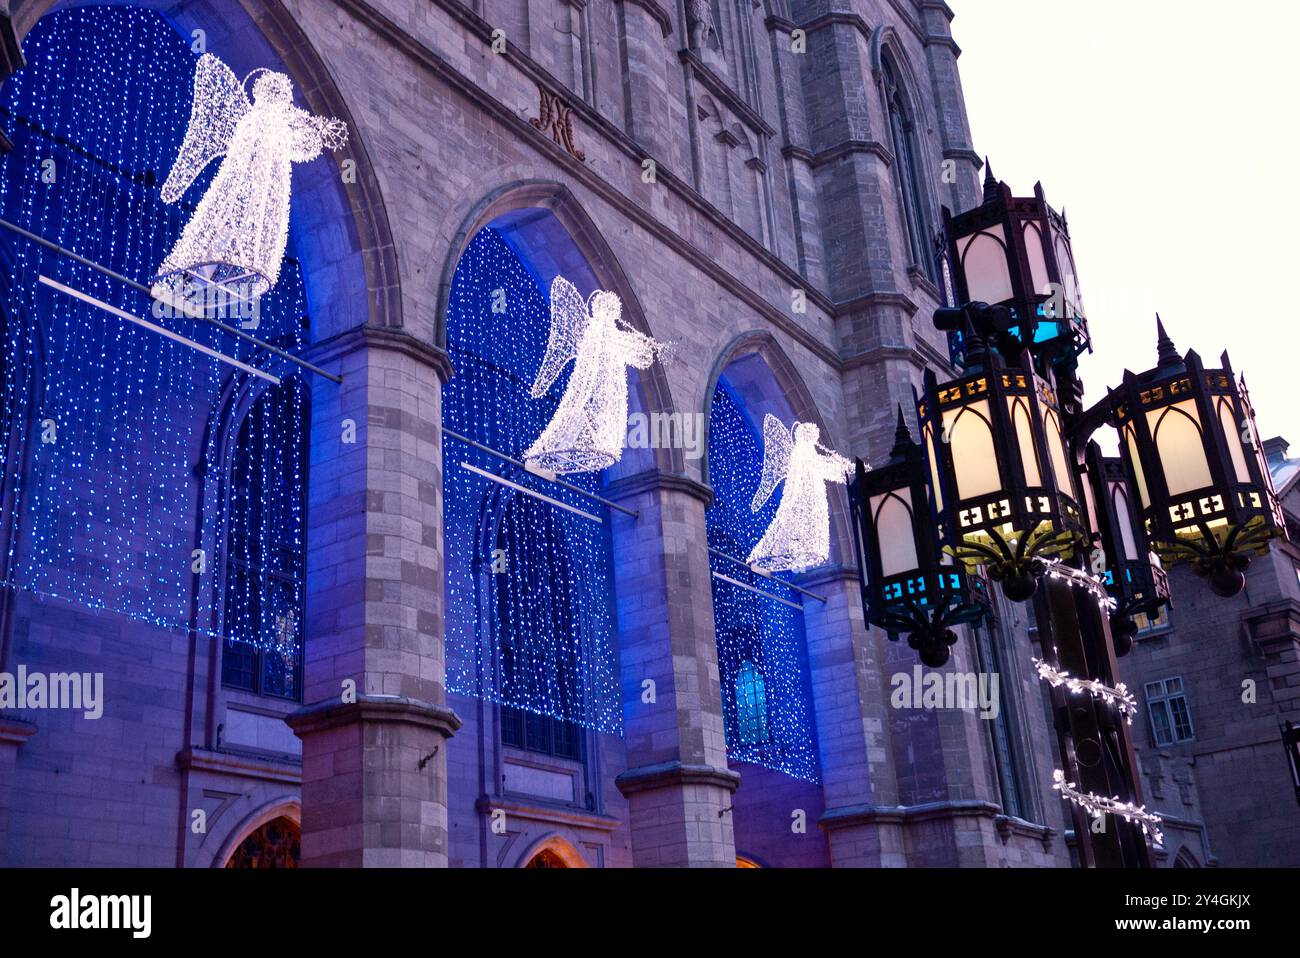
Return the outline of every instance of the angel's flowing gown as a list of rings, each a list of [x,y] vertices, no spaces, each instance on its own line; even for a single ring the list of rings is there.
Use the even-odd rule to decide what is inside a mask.
[[[259,97],[238,123],[220,167],[177,242],[158,270],[159,284],[177,294],[187,274],[198,274],[217,284],[238,282],[243,298],[254,298],[267,292],[277,282],[288,236],[292,163],[315,159],[324,147],[319,119],[287,102],[264,103]]]
[[[766,571],[801,571],[824,563],[829,553],[829,512],[826,482],[844,482],[843,468],[837,465],[837,458],[823,455],[813,440],[796,440],[790,459],[789,472],[785,478],[781,501],[773,520],[749,556],[750,564]]]
[[[524,457],[528,462],[560,474],[595,471],[608,467],[620,459],[626,439],[628,402],[627,367],[648,368],[654,357],[654,340],[634,331],[620,328],[611,314],[597,309],[582,336],[569,382],[554,416]]]

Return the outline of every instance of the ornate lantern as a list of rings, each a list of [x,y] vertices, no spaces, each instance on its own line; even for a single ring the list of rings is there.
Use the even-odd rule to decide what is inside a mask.
[[[1121,657],[1129,651],[1138,630],[1132,616],[1143,614],[1154,620],[1163,606],[1171,604],[1168,579],[1158,557],[1151,553],[1141,532],[1141,525],[1120,459],[1104,457],[1096,443],[1090,442],[1086,454],[1087,483],[1083,487],[1090,529],[1095,530],[1104,562],[1092,561],[1092,571],[1104,579],[1108,593],[1117,601],[1110,622],[1116,654]]]
[[[1036,355],[1050,354],[1072,358],[1091,346],[1079,288],[1067,221],[1047,204],[1041,184],[1036,184],[1033,198],[1015,198],[1007,184],[995,181],[987,161],[983,204],[955,216],[944,208],[944,226],[958,302],[1004,305],[1014,313],[1014,323],[1008,331]]]
[[[923,448],[912,440],[900,408],[891,460],[868,472],[859,458],[850,496],[866,620],[884,629],[894,641],[903,632],[908,633],[908,644],[930,668],[944,665],[957,638],[952,626],[979,620],[986,610],[977,600],[965,570],[939,550]]]
[[[1235,596],[1245,585],[1244,571],[1252,554],[1266,554],[1271,537],[1285,536],[1285,525],[1258,438],[1253,413],[1244,383],[1235,378],[1225,351],[1220,369],[1205,369],[1199,356],[1192,350],[1180,359],[1157,316],[1158,366],[1139,375],[1126,371],[1121,388],[1110,395],[1129,487],[1137,491],[1138,509],[1150,546],[1167,565],[1186,562],[1221,596]]]
[[[931,369],[926,371],[924,396],[918,400],[918,411],[931,469],[941,536],[949,551],[972,568],[981,564],[1014,602],[1032,597],[1049,555],[1067,557],[1083,539],[1075,483],[1054,391],[1029,365],[1009,366],[988,348],[967,319],[967,373],[963,378],[940,385]]]

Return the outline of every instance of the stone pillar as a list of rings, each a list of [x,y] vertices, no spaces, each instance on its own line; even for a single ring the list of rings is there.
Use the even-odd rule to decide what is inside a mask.
[[[618,14],[621,45],[625,59],[624,96],[625,128],[630,136],[661,164],[669,162],[669,137],[680,127],[669,122],[668,110],[671,99],[667,85],[667,70],[668,58],[665,42],[672,30],[671,18],[658,0],[618,0]]]
[[[451,370],[443,353],[400,331],[361,327],[324,342],[313,350],[313,360],[345,377],[341,387],[318,376],[313,382],[305,648],[305,706],[287,719],[303,743],[302,862],[308,866],[445,866],[447,862],[446,739],[460,726],[460,720],[445,704],[441,504],[440,389]]]
[[[819,823],[828,840],[833,867],[902,866],[906,864],[901,821],[865,812],[898,803],[898,793],[891,763],[888,678],[883,669],[882,635],[866,627],[861,602],[861,590],[855,568],[829,567],[800,578],[799,585],[826,597],[825,604],[806,597],[803,604],[807,649],[819,743],[821,769],[826,809]]]
[[[705,516],[712,491],[687,477],[647,472],[616,481],[605,494],[640,514],[636,519],[616,514],[613,535],[628,770],[617,776],[616,784],[629,801],[634,865],[735,867],[736,858],[731,805],[740,775],[728,769],[715,640]]]
[[[8,859],[10,814],[17,753],[22,744],[36,732],[37,728],[33,723],[0,714],[0,866],[8,866],[12,864]]]

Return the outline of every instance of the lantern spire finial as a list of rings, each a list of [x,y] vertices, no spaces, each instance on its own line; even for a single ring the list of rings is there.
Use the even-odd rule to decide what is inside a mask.
[[[984,162],[985,170],[985,176],[983,184],[983,201],[988,202],[996,198],[998,190],[998,182],[994,176],[989,159],[986,155]]]
[[[902,403],[897,405],[897,420],[894,446],[891,452],[892,457],[900,457],[904,455],[907,449],[912,443],[912,438],[905,419]]]
[[[1177,365],[1181,363],[1176,347],[1164,328],[1163,323],[1157,312],[1156,316],[1157,326],[1157,340],[1158,366],[1163,367]]]

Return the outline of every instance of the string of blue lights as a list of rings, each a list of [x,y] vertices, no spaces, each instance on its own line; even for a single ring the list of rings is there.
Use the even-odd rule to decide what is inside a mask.
[[[609,733],[622,733],[622,713],[615,648],[612,563],[608,510],[573,492],[538,480],[454,438],[443,436],[446,589],[446,672],[448,689]],[[443,422],[450,430],[518,458],[551,419],[569,378],[567,369],[543,400],[533,400],[528,392],[545,351],[550,328],[550,304],[542,284],[499,233],[489,227],[473,239],[456,268],[447,312],[447,348],[456,372],[443,389]],[[504,477],[603,520],[599,523],[523,494],[461,467],[462,462]],[[567,476],[576,485],[593,492],[599,488],[599,474]]]
[[[730,760],[753,763],[811,782],[820,781],[802,611],[713,576],[712,587],[725,733]],[[710,548],[742,560],[759,540],[779,508],[780,488],[756,514],[749,507],[761,476],[763,457],[762,438],[745,412],[742,403],[723,377],[714,393],[709,424],[708,473],[715,500],[705,515]],[[787,601],[798,602],[801,596],[770,578],[761,578],[743,566],[711,554],[711,570]]]
[[[262,648],[285,649],[284,613],[262,622],[264,575],[248,575],[220,592],[216,572],[224,567],[223,540],[212,555],[195,556],[196,525],[204,520],[197,476],[221,477],[234,431],[221,426],[258,386],[226,364],[41,285],[42,274],[137,316],[143,316],[242,361],[265,367],[266,354],[206,324],[182,318],[158,318],[149,299],[81,264],[25,241],[4,237],[14,274],[0,307],[7,313],[2,420],[10,442],[0,448],[13,506],[6,510],[3,585],[150,622],[222,635],[222,604],[230,612],[231,638]],[[136,280],[147,280],[179,234],[191,204],[163,205],[158,188],[175,157],[188,120],[196,52],[158,12],[123,6],[93,6],[60,11],[42,18],[23,43],[27,66],[5,83],[0,103],[15,148],[0,160],[0,208],[5,219]],[[300,429],[262,428],[240,454],[250,458],[261,502],[241,501],[237,483],[218,527],[241,515],[245,533],[231,539],[236,563],[255,569],[277,550],[302,549],[305,434]],[[272,294],[261,300],[257,335],[282,347],[298,349],[307,341],[305,289],[295,262]],[[276,415],[304,425],[303,390],[286,382],[274,400],[287,410]],[[192,615],[195,588],[211,598],[200,622]],[[197,198],[216,171],[210,168],[193,188]],[[249,625],[250,609],[258,609],[259,627]],[[288,497],[288,514],[275,502]]]

